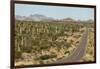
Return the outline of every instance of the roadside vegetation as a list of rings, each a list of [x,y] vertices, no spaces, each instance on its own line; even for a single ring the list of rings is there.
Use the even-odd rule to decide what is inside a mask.
[[[88,26],[88,40],[87,44],[88,46],[87,47],[85,56],[82,58],[82,61],[94,61],[94,56],[95,58],[94,51],[95,53],[94,49],[95,47],[94,40],[95,42],[94,38],[95,40],[94,35],[94,27],[93,23],[89,25]]]

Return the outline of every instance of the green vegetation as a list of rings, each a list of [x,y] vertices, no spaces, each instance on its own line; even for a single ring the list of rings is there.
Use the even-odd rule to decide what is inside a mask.
[[[43,55],[39,57],[41,58],[39,59],[44,60],[56,57],[58,55],[52,54],[54,55]]]
[[[70,53],[75,45],[79,43],[79,39],[83,33],[85,29],[84,25],[80,23],[63,23],[57,22],[59,23],[55,22],[42,22],[26,21],[16,21],[15,26],[15,55],[16,53],[15,58],[17,60],[23,58],[22,54],[25,53],[29,53],[33,55],[31,56],[33,61],[33,64],[42,63],[46,63],[43,61],[48,60],[49,63],[51,61],[51,59],[56,60],[63,57],[66,54]],[[21,61],[18,61],[15,63],[19,62]],[[77,39],[77,43],[76,41]],[[26,59],[28,59],[27,57]],[[75,34],[76,33],[78,34]]]

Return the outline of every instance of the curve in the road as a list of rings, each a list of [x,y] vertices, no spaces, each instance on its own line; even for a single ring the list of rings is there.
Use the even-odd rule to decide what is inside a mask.
[[[70,57],[65,57],[65,58],[58,60],[52,63],[66,63],[79,62],[79,61],[85,54],[87,45],[88,31],[87,29],[82,36],[81,40],[79,44],[75,50],[74,49],[71,55],[68,56]]]

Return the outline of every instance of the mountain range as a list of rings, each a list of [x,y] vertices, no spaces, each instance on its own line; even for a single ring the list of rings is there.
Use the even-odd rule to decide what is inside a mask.
[[[49,17],[43,15],[37,14],[32,15],[32,14],[28,16],[24,16],[16,15],[15,18],[16,20],[20,20],[31,21],[54,21],[56,19]]]
[[[24,16],[16,15],[15,18],[16,20],[27,21],[43,21],[47,22],[54,21],[65,21],[63,22],[67,21],[71,21],[80,22],[84,22],[80,20],[75,20],[71,18],[58,19],[52,18],[53,17],[48,17],[44,15],[38,14],[33,14],[35,15],[32,14],[28,16]],[[93,20],[89,19],[89,20],[84,21],[86,22],[93,22]]]

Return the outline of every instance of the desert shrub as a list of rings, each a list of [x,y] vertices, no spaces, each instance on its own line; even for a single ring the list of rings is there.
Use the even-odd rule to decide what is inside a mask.
[[[64,55],[65,54],[71,53],[69,51],[65,51]]]
[[[44,50],[50,48],[47,46],[40,46],[40,50]]]
[[[43,55],[39,57],[41,60],[44,60],[56,57],[58,55],[55,54],[51,54],[53,55]]]
[[[50,56],[48,55],[43,55],[39,57],[41,58],[39,59],[45,60],[50,58]]]
[[[71,43],[67,43],[66,47],[67,45],[67,48],[71,47]]]
[[[21,47],[21,51],[23,52],[27,52],[28,53],[32,52],[32,47],[26,46],[28,47]]]
[[[73,42],[75,41],[71,39],[72,40],[70,40],[72,44]]]
[[[79,41],[75,42],[78,43],[79,43]]]
[[[16,51],[15,54],[16,52],[15,57],[17,59],[21,58],[22,52],[20,51]]]

